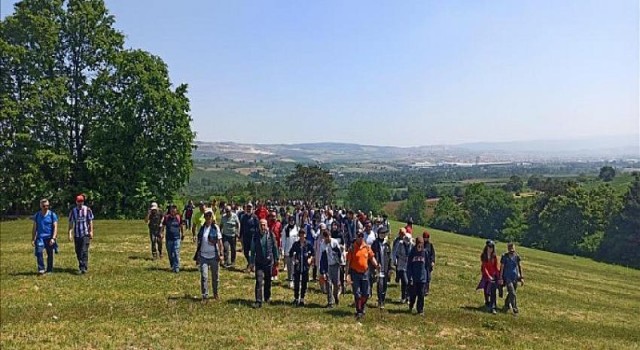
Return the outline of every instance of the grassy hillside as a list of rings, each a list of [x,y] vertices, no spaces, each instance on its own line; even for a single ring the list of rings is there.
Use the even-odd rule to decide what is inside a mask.
[[[204,305],[199,302],[199,275],[191,259],[195,245],[186,241],[182,253],[183,271],[178,275],[168,272],[168,261],[151,261],[145,225],[141,222],[125,221],[97,221],[96,236],[91,248],[89,275],[75,275],[77,267],[72,244],[62,240],[54,274],[42,277],[35,276],[36,266],[30,243],[30,221],[1,222],[0,245],[0,272],[1,306],[0,345],[2,349],[25,348],[194,348],[249,348],[271,349],[282,348],[363,349],[410,348],[514,348],[531,349],[638,348],[640,341],[640,271],[598,263],[585,259],[520,248],[527,285],[519,289],[520,316],[516,318],[509,314],[491,315],[481,311],[483,300],[481,292],[474,290],[479,278],[479,254],[483,246],[483,240],[431,230],[438,254],[431,295],[427,298],[424,317],[407,314],[406,306],[395,303],[399,296],[399,287],[391,284],[387,310],[369,309],[363,323],[356,322],[348,305],[352,294],[347,295],[339,307],[332,310],[322,308],[327,301],[314,284],[304,309],[290,307],[293,292],[277,283],[274,287],[273,304],[259,310],[249,308],[253,298],[253,277],[242,272],[226,271],[221,272],[221,300]],[[498,244],[498,250],[505,250],[505,244]]]

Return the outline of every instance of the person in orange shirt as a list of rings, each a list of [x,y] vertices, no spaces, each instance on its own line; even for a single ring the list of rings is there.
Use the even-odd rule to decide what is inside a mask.
[[[364,232],[360,231],[357,234],[356,240],[353,245],[349,250],[347,256],[347,264],[349,271],[346,282],[352,284],[352,288],[354,296],[356,312],[356,318],[359,319],[363,317],[365,313],[366,302],[370,294],[369,290],[370,286],[369,281],[370,277],[368,271],[370,263],[377,269],[379,265],[376,260],[373,252],[370,246],[368,246],[364,240]]]

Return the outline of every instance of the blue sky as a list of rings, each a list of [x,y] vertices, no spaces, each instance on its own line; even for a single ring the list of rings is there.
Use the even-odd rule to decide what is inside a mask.
[[[639,91],[639,5],[637,0],[578,0],[357,1],[225,1],[107,0],[107,5],[116,18],[116,27],[126,34],[126,47],[142,48],[162,57],[169,66],[172,82],[189,84],[193,124],[199,140],[261,143],[336,142],[405,146],[490,141],[579,138],[588,136],[638,133],[640,128]],[[3,17],[12,11],[11,1],[2,1]]]

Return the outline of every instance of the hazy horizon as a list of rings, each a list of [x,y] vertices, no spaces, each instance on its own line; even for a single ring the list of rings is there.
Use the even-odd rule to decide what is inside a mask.
[[[173,84],[188,83],[194,130],[201,141],[273,144],[329,142],[398,146],[443,145],[604,137],[640,132],[639,2],[630,0],[608,2],[592,0],[459,2],[411,1],[390,3],[371,1],[288,2],[204,1],[178,2],[166,0],[104,1],[116,19],[115,26],[126,35],[125,47],[145,49],[166,61]],[[1,2],[2,17],[12,14],[14,1]]]
[[[394,147],[405,148],[429,146],[453,146],[469,144],[499,144],[549,142],[565,142],[569,143],[573,142],[590,141],[597,139],[603,139],[612,140],[621,138],[629,142],[628,146],[637,146],[640,153],[640,133],[636,134],[630,134],[606,135],[600,135],[580,137],[561,139],[526,139],[516,140],[494,141],[480,141],[440,144],[422,144],[410,146],[399,146],[370,143],[365,144],[353,142],[329,141],[301,142],[278,142],[274,143],[252,142],[244,142],[217,140],[213,141],[203,140],[196,137],[196,142],[209,143],[227,143],[246,144],[269,145],[273,145],[320,144],[354,144],[364,146]]]

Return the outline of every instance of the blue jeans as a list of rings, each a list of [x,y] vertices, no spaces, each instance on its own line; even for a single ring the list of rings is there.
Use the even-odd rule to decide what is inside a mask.
[[[46,249],[47,255],[46,272],[53,272],[54,250],[53,246],[50,245],[51,238],[44,239],[36,239],[35,254],[37,261],[38,272],[41,273],[45,272],[44,252]]]
[[[181,239],[176,239],[174,240],[166,240],[166,248],[168,255],[171,269],[175,272],[179,272],[180,262],[180,251]]]
[[[359,273],[352,270],[350,272],[353,292],[356,308],[356,313],[363,313],[366,305],[366,300],[370,294],[370,289],[369,274],[367,270],[365,273]]]

